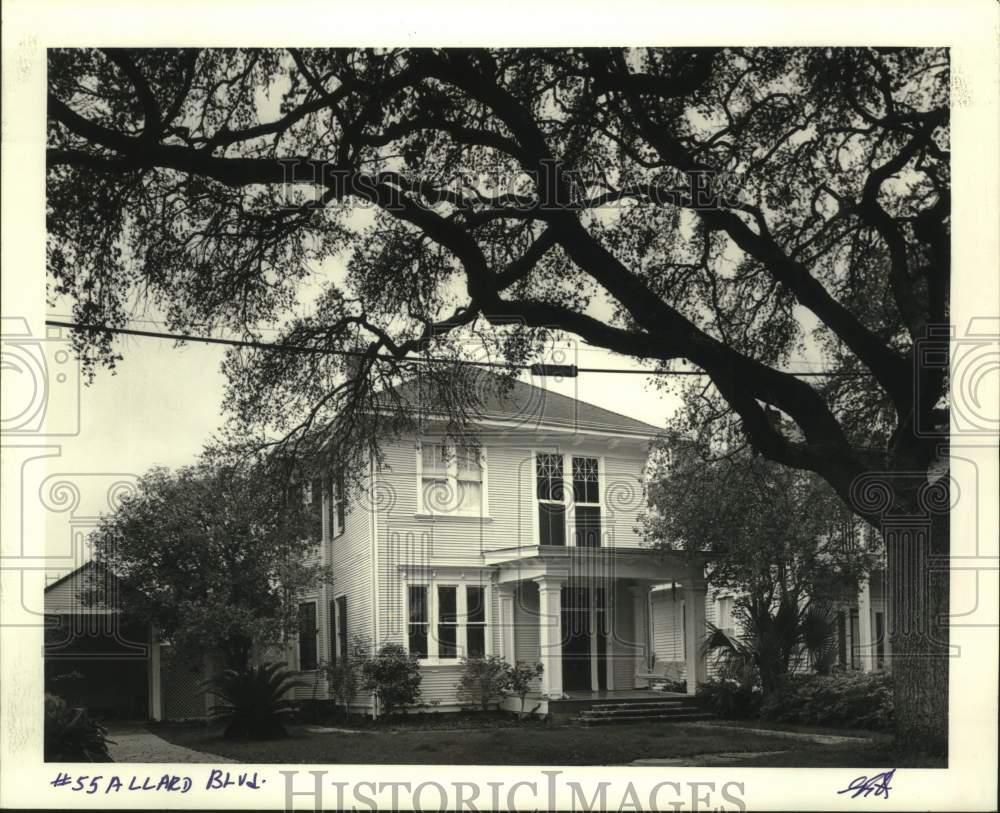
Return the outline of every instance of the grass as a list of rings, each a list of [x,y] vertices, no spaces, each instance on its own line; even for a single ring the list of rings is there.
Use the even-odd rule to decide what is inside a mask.
[[[248,763],[384,764],[602,765],[625,764],[641,758],[682,758],[698,754],[771,751],[789,749],[789,741],[751,732],[735,741],[733,735],[678,723],[652,724],[588,727],[565,724],[535,725],[459,731],[409,731],[399,727],[385,731],[357,733],[309,733],[305,727],[294,727],[287,739],[263,742],[236,742],[223,739],[220,728],[196,728],[164,724],[154,728],[156,734],[174,744]]]
[[[361,733],[311,733],[308,725],[292,727],[288,739],[262,742],[237,742],[223,739],[220,728],[161,724],[151,730],[171,743],[250,764],[288,763],[335,764],[440,764],[553,765],[623,765],[638,759],[692,759],[688,764],[697,765],[701,755],[752,753],[750,757],[714,758],[710,764],[749,767],[889,768],[947,768],[947,758],[896,754],[888,737],[863,732],[768,724],[772,730],[867,736],[871,744],[822,744],[784,738],[751,731],[738,735],[730,731],[714,732],[707,726],[666,723],[587,727],[569,724],[528,724],[461,730],[427,729],[404,721]]]

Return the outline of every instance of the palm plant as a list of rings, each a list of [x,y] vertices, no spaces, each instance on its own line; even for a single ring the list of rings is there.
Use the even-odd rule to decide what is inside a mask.
[[[288,735],[283,720],[296,710],[296,704],[288,695],[292,689],[308,685],[283,663],[270,663],[249,667],[244,670],[227,669],[205,682],[204,692],[212,694],[220,701],[210,708],[210,713],[215,719],[228,722],[223,736],[229,738],[270,739]]]
[[[108,739],[106,729],[90,717],[84,708],[69,707],[61,697],[46,693],[45,698],[44,761],[72,762],[112,762],[107,745],[115,742]]]

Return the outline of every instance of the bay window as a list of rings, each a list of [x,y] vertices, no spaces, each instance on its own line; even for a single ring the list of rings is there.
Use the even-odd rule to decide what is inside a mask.
[[[484,657],[486,653],[487,631],[486,589],[481,585],[434,584],[408,585],[406,591],[408,627],[407,642],[409,652],[421,659],[453,661],[464,655],[468,657]]]

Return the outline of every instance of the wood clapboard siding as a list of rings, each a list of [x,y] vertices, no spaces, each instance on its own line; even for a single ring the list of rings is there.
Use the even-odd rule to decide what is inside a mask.
[[[617,548],[636,548],[643,547],[643,539],[636,530],[639,516],[644,506],[644,493],[640,475],[645,461],[632,458],[604,456],[604,471],[600,473],[604,491],[602,498],[603,505],[604,545]],[[577,451],[574,447],[573,454],[586,454],[586,451]]]
[[[514,593],[514,618],[515,660],[530,663],[540,663],[539,617],[539,596],[537,586],[533,583],[522,583]],[[542,684],[541,678],[536,678],[531,684],[533,690],[540,691]]]
[[[370,498],[368,494],[370,483],[367,477],[361,486],[365,493],[350,494],[343,533],[333,539],[329,538],[328,512],[324,510],[324,542],[320,552],[332,564],[333,578],[326,590],[315,590],[300,600],[317,602],[317,657],[320,662],[328,662],[331,658],[331,633],[334,621],[330,614],[330,602],[342,595],[346,595],[348,624],[347,629],[349,646],[356,635],[371,639],[373,614],[372,599],[373,589]],[[327,685],[320,672],[305,672],[302,677],[310,684],[295,691],[296,699],[327,699]],[[293,641],[289,654],[290,664],[297,668],[297,641]],[[357,704],[364,705],[369,701],[360,695]]]

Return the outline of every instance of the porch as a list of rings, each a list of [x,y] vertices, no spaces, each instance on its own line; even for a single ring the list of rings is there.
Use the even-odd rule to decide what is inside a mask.
[[[537,700],[556,702],[591,702],[614,699],[624,700],[665,699],[667,693],[649,690],[652,658],[650,591],[656,584],[671,583],[682,589],[693,611],[688,614],[685,659],[676,665],[685,667],[687,695],[695,694],[697,685],[705,679],[705,659],[698,644],[704,638],[706,585],[703,576],[703,563],[672,554],[642,549],[589,548],[531,545],[492,551],[484,555],[494,568],[499,601],[500,653],[509,661],[542,662],[543,672],[537,688]]]

